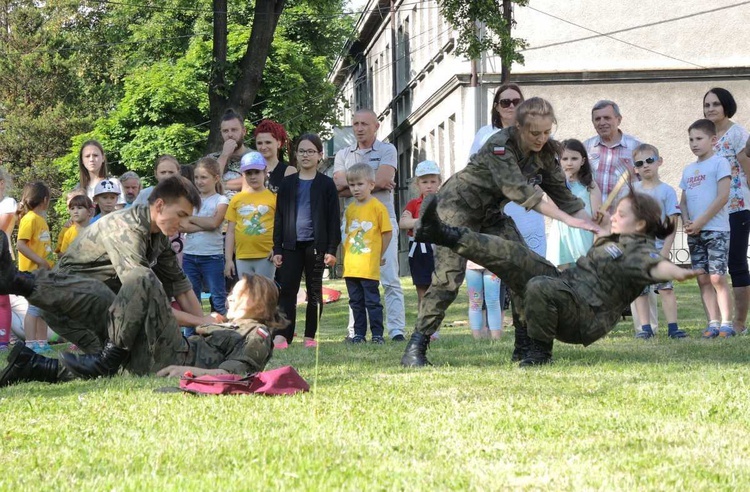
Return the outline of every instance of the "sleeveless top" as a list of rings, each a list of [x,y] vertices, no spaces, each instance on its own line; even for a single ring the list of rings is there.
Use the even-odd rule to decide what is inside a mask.
[[[283,161],[279,161],[277,165],[274,170],[267,174],[266,187],[275,194],[277,194],[282,181],[285,175],[287,168],[289,167],[288,164]]]

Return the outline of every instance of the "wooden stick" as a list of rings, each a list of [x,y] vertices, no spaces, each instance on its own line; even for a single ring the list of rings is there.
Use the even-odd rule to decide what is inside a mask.
[[[599,212],[603,214],[609,209],[612,203],[615,199],[624,185],[629,181],[630,174],[629,170],[625,169],[621,175],[618,181],[612,191],[608,194],[607,198],[603,204],[599,207]]]

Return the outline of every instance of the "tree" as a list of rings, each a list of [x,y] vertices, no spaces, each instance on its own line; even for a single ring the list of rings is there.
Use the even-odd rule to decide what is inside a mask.
[[[502,0],[502,4],[495,0],[438,0],[441,13],[458,32],[456,53],[465,55],[471,59],[478,59],[483,52],[489,52],[501,57],[503,68],[503,81],[508,78],[512,62],[523,63],[524,59],[520,51],[527,46],[525,40],[512,37],[512,28],[515,24],[512,18],[512,3],[524,6],[528,4],[528,0]],[[480,34],[479,24],[486,30],[484,35]]]
[[[208,140],[208,151],[220,148],[222,140],[219,128],[222,114],[229,106],[244,117],[253,103],[262,82],[263,72],[277,25],[286,2],[285,0],[256,0],[252,25],[245,52],[238,65],[238,75],[233,84],[229,85],[226,80],[227,14],[227,0],[214,0],[214,39],[213,62],[208,90],[209,104],[209,114],[211,122]]]

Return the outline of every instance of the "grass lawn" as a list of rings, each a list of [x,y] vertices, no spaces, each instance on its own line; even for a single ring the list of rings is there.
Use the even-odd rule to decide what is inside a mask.
[[[554,365],[525,371],[510,363],[512,335],[495,342],[473,340],[467,326],[447,326],[427,354],[436,366],[423,370],[405,370],[398,365],[404,344],[344,346],[347,300],[325,306],[318,353],[295,342],[288,350],[276,353],[268,368],[291,364],[315,387],[310,393],[292,397],[206,397],[153,393],[154,388],[177,384],[177,380],[128,377],[54,385],[28,383],[0,390],[0,490],[242,490],[710,490],[750,490],[750,401],[748,365],[750,337],[709,341],[699,340],[704,318],[695,282],[676,287],[682,327],[690,332],[690,340],[669,340],[664,325],[654,340],[634,340],[631,320],[620,324],[610,336],[588,348],[556,344]],[[447,315],[446,321],[466,320],[465,289]],[[416,294],[406,278],[407,321],[412,327],[416,314]],[[326,285],[344,290],[341,280]]]

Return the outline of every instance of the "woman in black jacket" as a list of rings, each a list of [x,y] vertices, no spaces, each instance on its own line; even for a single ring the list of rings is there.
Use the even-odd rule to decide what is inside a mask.
[[[297,141],[295,149],[299,172],[285,177],[278,190],[274,232],[273,262],[280,271],[279,279],[281,284],[279,306],[290,322],[287,328],[279,333],[285,340],[276,337],[275,348],[286,348],[293,338],[296,324],[296,301],[303,271],[305,275],[308,301],[306,310],[305,347],[317,347],[315,339],[319,317],[322,313],[322,277],[325,266],[335,266],[337,249],[341,240],[339,199],[336,187],[332,179],[316,171],[323,154],[322,142],[317,134],[303,134]]]

